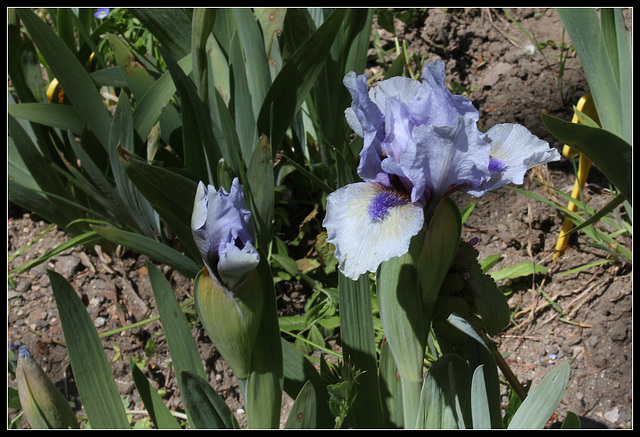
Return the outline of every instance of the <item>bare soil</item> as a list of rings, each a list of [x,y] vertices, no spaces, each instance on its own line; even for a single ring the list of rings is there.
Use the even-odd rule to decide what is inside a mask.
[[[550,273],[525,277],[507,284],[512,290],[508,296],[514,320],[497,339],[501,352],[521,382],[531,381],[534,386],[554,367],[565,360],[572,360],[569,386],[550,426],[556,426],[570,410],[581,416],[583,428],[632,428],[632,279],[630,264],[608,263],[579,270],[571,270],[609,257],[607,252],[594,246],[582,232],[574,236],[565,255],[552,262],[552,256],[563,218],[556,209],[505,187],[478,199],[458,194],[454,198],[461,207],[475,201],[476,207],[464,226],[463,238],[479,237],[480,259],[497,254],[503,255],[495,270],[528,261],[545,266]],[[573,105],[588,88],[575,52],[568,50],[563,76],[559,78],[560,46],[563,39],[562,24],[553,9],[509,9],[522,27],[540,42],[549,42],[541,52],[529,53],[526,46],[532,44],[525,33],[500,10],[478,9],[449,10],[429,9],[411,28],[396,19],[396,35],[408,43],[409,53],[445,60],[447,79],[458,83],[480,111],[479,127],[484,130],[498,123],[520,123],[561,151],[562,145],[545,130],[540,118],[541,110],[570,121]],[[68,399],[80,405],[46,269],[53,269],[68,279],[83,299],[99,333],[157,315],[145,264],[146,257],[126,251],[106,254],[77,247],[16,277],[16,287],[7,287],[8,342],[27,346],[41,366]],[[160,322],[155,322],[102,339],[121,395],[128,397],[130,410],[144,410],[128,369],[128,356],[144,357],[143,348],[151,339],[158,347],[146,363],[145,372],[156,388],[166,389],[165,403],[173,410],[183,411]],[[246,424],[236,380],[197,322],[192,329],[213,386],[223,396],[242,424]],[[33,215],[10,207],[8,217],[8,255],[24,248],[45,232],[49,225]],[[569,194],[574,182],[573,165],[566,159],[549,165],[531,174]],[[56,227],[9,263],[9,270],[40,256],[67,240],[67,235]],[[282,314],[302,314],[307,290],[300,284],[278,287],[278,307]],[[598,210],[610,199],[607,180],[596,169],[592,169],[585,190],[590,206]],[[180,302],[192,296],[192,281],[161,265]],[[385,49],[393,47],[393,35],[373,24]],[[529,177],[524,187],[542,196],[547,196],[538,180]],[[373,61],[366,69],[371,78],[380,68]],[[283,424],[291,401],[286,395],[283,412]],[[133,421],[146,417],[141,413],[135,413]],[[8,408],[9,419],[17,412]],[[118,348],[125,359],[115,355]]]

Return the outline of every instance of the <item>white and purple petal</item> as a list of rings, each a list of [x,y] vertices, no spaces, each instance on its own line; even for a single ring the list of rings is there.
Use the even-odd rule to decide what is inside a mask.
[[[518,124],[505,124],[497,124],[487,131],[487,138],[490,143],[490,163],[484,182],[479,186],[467,191],[471,195],[480,196],[486,192],[503,186],[509,183],[522,184],[527,170],[537,165],[559,160],[561,154],[555,149],[550,147],[548,143],[540,139],[523,126]]]
[[[339,262],[340,270],[344,275],[354,280],[366,272],[375,272],[381,263],[397,256],[401,256],[408,251],[411,238],[422,229],[424,222],[424,211],[422,205],[411,203],[407,195],[376,183],[362,182],[347,185],[330,194],[327,198],[327,213],[322,225],[327,229],[328,236],[327,241],[336,245],[335,255]]]

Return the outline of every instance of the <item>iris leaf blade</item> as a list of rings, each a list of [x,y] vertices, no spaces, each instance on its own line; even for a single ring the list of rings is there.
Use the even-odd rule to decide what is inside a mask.
[[[78,295],[65,278],[53,271],[49,270],[48,274],[58,309],[60,319],[74,375],[84,408],[91,424],[92,428],[130,428],[129,423],[102,345],[91,319]]]

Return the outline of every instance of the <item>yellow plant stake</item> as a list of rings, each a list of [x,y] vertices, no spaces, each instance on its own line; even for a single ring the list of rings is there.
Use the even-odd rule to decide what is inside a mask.
[[[592,164],[591,160],[583,154],[580,154],[579,160],[578,173],[571,196],[574,199],[579,200],[581,191],[583,190],[588,174]],[[576,107],[577,111],[574,114],[572,121],[574,123],[579,123],[578,111],[583,113],[600,125],[600,123],[593,99],[590,92],[580,99]],[[569,237],[565,235],[573,228],[573,223],[569,217],[565,217],[556,246],[553,261],[561,256],[567,248]],[[580,152],[565,144],[563,150],[563,155],[569,159]],[[576,212],[578,208],[577,203],[571,202],[567,207],[571,212]]]

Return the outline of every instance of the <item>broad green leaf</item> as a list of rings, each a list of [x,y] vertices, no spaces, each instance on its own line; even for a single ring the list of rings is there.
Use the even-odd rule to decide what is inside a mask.
[[[237,30],[237,25],[232,8],[223,8],[218,10],[215,19],[213,30],[215,37],[224,56],[228,59],[229,55],[230,42],[233,35]]]
[[[195,259],[199,260],[201,256],[193,240],[191,229],[191,217],[197,184],[196,182],[170,170],[152,165],[134,155],[128,155],[121,151],[121,158],[125,163],[125,168],[127,175],[133,182],[137,188],[179,238],[189,254]],[[198,269],[193,274],[197,273]]]
[[[11,105],[8,106],[8,113],[14,117],[28,120],[32,122],[39,123],[48,126],[59,128],[63,130],[69,130],[75,134],[80,134],[84,127],[84,122],[74,107],[65,105],[33,103],[21,103],[23,104]]]
[[[160,242],[138,234],[108,227],[94,225],[92,228],[102,237],[116,244],[119,244],[135,252],[145,254],[157,262],[166,264],[188,277],[192,278],[196,275],[200,268],[196,262],[167,245]]]
[[[238,429],[239,427],[237,420],[229,408],[220,396],[203,377],[187,370],[180,370],[180,378],[183,382],[182,397],[186,407],[189,412],[194,428],[201,429]]]
[[[403,403],[401,379],[393,355],[387,341],[381,345],[380,351],[379,372],[381,401],[382,399],[383,414],[388,418],[389,426],[396,428],[404,428],[403,411]]]
[[[555,368],[544,377],[529,393],[514,415],[509,424],[508,429],[542,429],[558,406],[564,394],[569,379],[570,369],[569,361],[567,360]]]
[[[371,30],[371,26],[374,10],[373,8],[354,8],[349,10],[349,14],[345,19],[345,38],[343,44],[347,50],[347,54],[345,62],[345,74],[349,71],[363,72],[366,66]]]
[[[254,8],[254,12],[259,22],[264,37],[265,51],[268,61],[271,77],[273,79],[281,69],[282,63],[281,54],[279,48],[278,37],[282,32],[287,9],[285,8]]]
[[[285,429],[316,429],[316,420],[317,410],[315,389],[310,381],[307,381],[298,395],[291,409],[284,426]]]
[[[186,370],[205,379],[206,375],[198,349],[185,316],[180,307],[170,283],[156,266],[148,261],[146,265],[166,340],[172,360],[172,365],[178,378],[178,384],[182,395],[187,391],[181,375],[181,370]],[[190,410],[186,411],[191,420]]]
[[[171,55],[174,59],[180,59],[190,53],[191,47],[191,22],[183,10],[179,8],[129,8],[134,16],[139,19],[148,30],[159,40],[162,45]]]
[[[580,429],[581,427],[580,420],[578,415],[570,411],[569,410],[566,414],[565,420],[563,422],[561,428],[564,429]]]
[[[488,417],[481,419],[482,423],[488,421],[488,427],[496,429],[503,427],[500,383],[496,361],[492,353],[484,342],[479,343],[477,338],[473,338],[469,337],[466,342],[467,346],[468,359],[470,367],[475,369],[482,368],[484,390],[488,411]],[[474,396],[472,392],[471,396],[472,408],[472,414],[476,410],[473,408]],[[472,422],[475,422],[475,417]]]
[[[181,429],[181,427],[172,415],[171,412],[163,402],[162,399],[138,367],[130,356],[129,361],[129,365],[134,382],[138,392],[150,417],[157,429]]]
[[[265,51],[265,42],[259,25],[250,9],[246,8],[236,8],[232,9],[238,28],[238,35],[246,63],[246,79],[249,92],[252,103],[252,114],[259,114],[262,105],[271,84],[271,79],[267,54]],[[233,56],[233,52],[229,54]]]
[[[63,228],[69,221],[47,198],[47,197],[38,190],[28,187],[9,179],[7,191],[9,201],[26,209],[34,212],[48,221],[55,223]]]
[[[57,19],[56,24],[58,36],[73,53],[77,52],[76,40],[75,35],[72,16],[74,12],[68,8],[57,8]]]
[[[257,224],[256,228],[256,232],[259,244],[266,248],[271,240],[273,226],[272,226],[274,206],[274,199],[275,195],[272,151],[266,136],[262,136],[258,141],[253,148],[253,152],[248,166],[246,175],[249,189],[246,194],[252,196],[248,204],[253,204],[254,220]]]
[[[370,289],[368,275],[362,275],[356,282],[339,273],[339,291],[341,334],[344,362],[360,371],[364,372],[358,377],[357,396],[347,418],[351,417],[357,428],[377,428],[386,426],[386,420],[382,415],[382,406],[380,398],[376,352],[374,336]]]
[[[161,116],[163,120],[162,136],[166,143],[171,144],[176,144],[170,139],[173,132],[181,127],[181,121],[176,109],[168,104],[176,92],[176,87],[172,79],[170,72],[166,71],[148,90],[139,102],[133,115],[134,123],[136,130],[142,138],[146,138],[149,133]],[[178,66],[183,70],[186,75],[190,74],[192,70],[192,58],[190,53],[178,61]],[[162,114],[168,114],[166,117]]]
[[[597,112],[602,123],[603,128],[621,137],[623,136],[622,127],[622,118],[631,115],[622,113],[620,89],[606,47],[600,22],[594,8],[558,8],[556,10],[564,25],[578,54],[596,105]]]
[[[66,96],[96,136],[106,150],[109,136],[109,129],[111,122],[109,114],[95,85],[83,66],[65,44],[57,36],[47,24],[39,18],[29,9],[19,9],[18,13],[43,57],[64,90]]]
[[[17,151],[19,154],[23,163],[41,190],[47,193],[51,193],[56,196],[47,196],[49,202],[57,208],[68,221],[78,218],[80,214],[76,209],[70,208],[68,204],[60,201],[58,197],[69,200],[69,195],[58,174],[52,170],[52,163],[45,158],[26,132],[13,116],[8,115],[8,130],[15,147],[10,149],[10,151]],[[62,227],[66,226],[68,222],[59,223]]]
[[[614,24],[616,32],[619,68],[621,104],[622,116],[622,136],[627,142],[632,143],[633,133],[633,70],[632,66],[633,58],[632,49],[631,32],[626,26],[621,7],[613,10],[614,16]]]
[[[472,326],[462,317],[454,313],[452,313],[447,320],[450,324],[454,326],[488,350],[488,348],[482,339]]]
[[[248,72],[245,68],[245,61],[243,57],[239,39],[239,34],[235,33],[231,41],[229,62],[230,74],[232,81],[231,93],[232,93],[229,105],[229,109],[234,118],[234,122],[241,148],[241,155],[245,163],[250,162],[254,147],[257,141],[257,135],[254,111],[252,105],[252,97],[248,84]]]
[[[115,66],[116,67],[109,67],[94,71],[90,75],[92,79],[98,86],[119,87],[127,87],[128,85],[126,81],[121,72],[119,67]]]
[[[134,151],[134,131],[132,115],[130,109],[130,101],[125,93],[121,92],[113,117],[109,146],[109,159],[117,190],[122,200],[113,206],[123,210],[120,214],[123,222],[134,224],[139,232],[149,238],[161,233],[159,221],[155,212],[147,199],[143,197],[132,181],[126,174],[126,165],[119,157],[119,147],[129,151]],[[127,220],[128,216],[133,218]]]
[[[465,417],[470,416],[469,405],[471,378],[470,372],[467,364],[462,357],[452,354],[445,354],[431,366],[423,385],[420,402],[421,402],[418,418],[417,428],[428,429],[462,429],[466,427]]]
[[[541,112],[543,124],[558,140],[585,154],[588,158],[592,160],[611,182],[616,186],[629,202],[631,202],[632,176],[632,146],[618,136],[606,130],[568,122]]]
[[[448,271],[458,249],[462,226],[460,212],[454,201],[447,197],[439,202],[427,227],[424,243],[418,264],[418,269],[422,291],[422,305],[428,316],[430,316],[444,278]]]
[[[199,96],[194,84],[169,54],[161,50],[163,54],[181,100],[182,130],[184,149],[184,164],[187,175],[195,180],[204,181],[210,180],[213,164],[218,162],[220,155],[211,127],[206,106]]]
[[[486,274],[489,270],[499,262],[502,256],[501,254],[494,254],[496,255],[491,255],[484,259],[485,260],[480,261],[480,265],[482,270],[482,273]]]
[[[219,122],[219,126],[215,126],[214,129],[219,127],[218,135],[222,135],[224,142],[217,141],[223,158],[235,174],[240,174],[244,167],[242,160],[242,150],[232,115],[223,98],[216,88],[210,87],[210,106],[215,108],[210,111],[215,116],[211,118]],[[209,75],[213,74],[212,65],[210,61],[210,66]],[[218,137],[216,134],[216,141]]]
[[[197,89],[199,94],[202,99],[206,98],[207,94],[206,88],[207,86],[207,59],[208,55],[207,50],[207,42],[210,37],[216,14],[216,10],[209,8],[194,8],[192,20],[192,33],[191,46],[193,73]]]
[[[43,103],[47,102],[45,83],[42,74],[42,69],[34,45],[28,36],[21,33],[20,25],[15,8],[9,8],[8,13],[8,26],[7,39],[8,59],[7,63],[8,73],[11,79],[12,84],[20,102],[25,103],[38,102]]]
[[[129,428],[129,423],[110,367],[102,345],[91,319],[77,293],[64,277],[53,271],[47,270],[56,303],[72,368],[82,403],[92,428]]]
[[[424,234],[420,234],[412,239],[409,252],[399,257],[395,257],[381,264],[379,271],[377,289],[377,296],[381,320],[387,340],[402,378],[414,382],[423,382],[423,362],[430,322],[422,307],[422,300],[419,292],[418,271],[412,254],[421,251]]]
[[[334,39],[347,11],[346,9],[339,9],[334,11],[321,27],[308,38],[289,58],[272,84],[261,108],[258,118],[258,134],[269,134],[272,149],[278,149],[283,138],[295,115],[313,86],[323,66]]]
[[[248,427],[253,429],[258,428],[277,429],[279,426],[283,386],[283,357],[280,333],[277,317],[276,298],[272,275],[264,250],[260,250],[261,261],[257,268],[260,280],[260,291],[264,294],[263,298],[262,319],[255,340],[251,356],[251,371],[247,382],[245,403],[247,411],[247,421]]]
[[[474,429],[491,429],[491,420],[484,378],[483,367],[481,364],[474,371],[471,386],[471,409]]]
[[[284,376],[283,387],[285,392],[294,399],[297,398],[305,383],[309,381],[313,384],[315,391],[317,410],[317,428],[333,428],[334,418],[329,409],[329,399],[325,384],[323,383],[319,374],[313,364],[292,345],[284,339],[281,339],[281,343],[283,356],[283,368]]]
[[[134,55],[121,39],[115,35],[107,33],[106,37],[110,45],[122,77],[125,79],[127,86],[130,90],[133,97],[140,103],[149,94],[160,92],[154,86],[156,83],[147,70],[143,65],[136,61]],[[169,98],[163,99],[165,92],[156,98],[164,100],[162,111],[158,110],[153,121],[160,120],[162,131],[169,133],[177,128],[177,120],[179,120],[179,114],[173,105],[167,105]],[[139,132],[142,138],[146,138],[148,131],[144,126],[136,124],[136,127],[140,127]],[[169,135],[165,135],[166,142],[171,144]],[[146,114],[142,114],[138,116],[141,117]],[[175,92],[175,87],[172,93]]]

